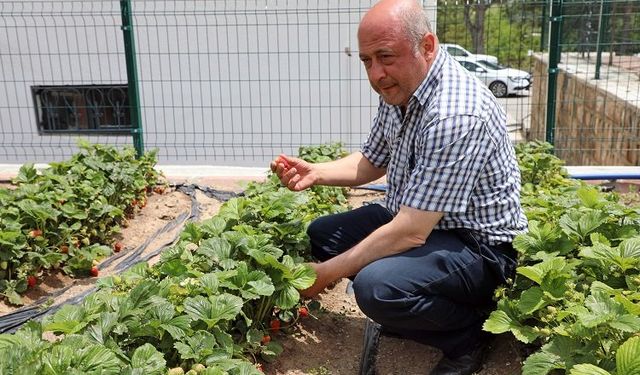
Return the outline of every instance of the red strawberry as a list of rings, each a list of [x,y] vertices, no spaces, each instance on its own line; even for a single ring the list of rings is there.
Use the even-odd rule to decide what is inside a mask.
[[[307,308],[308,307],[302,306],[298,309],[298,313],[301,318],[305,318],[309,316],[309,312]]]
[[[93,277],[97,277],[99,274],[99,270],[97,266],[93,266],[90,271],[91,276]]]
[[[61,246],[60,247],[60,252],[64,254],[68,254],[69,248],[67,245],[63,245]]]
[[[271,341],[271,337],[268,335],[264,335],[261,341],[261,344],[264,345],[270,342]]]
[[[31,275],[30,274],[27,278],[27,284],[29,288],[35,287],[37,283],[37,279],[35,276]]]
[[[281,324],[280,320],[276,319],[272,319],[270,323],[270,330],[276,332],[277,332],[280,330]]]
[[[164,194],[165,188],[162,186],[157,186],[153,188],[153,191],[157,194],[161,195]]]
[[[113,246],[114,252],[120,252],[123,248],[123,247],[122,243],[118,242],[116,242]]]

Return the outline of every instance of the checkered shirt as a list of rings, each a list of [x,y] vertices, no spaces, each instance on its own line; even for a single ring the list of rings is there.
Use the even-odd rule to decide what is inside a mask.
[[[396,215],[401,205],[427,211],[443,212],[444,216],[435,229],[468,228],[489,244],[511,242],[516,235],[527,230],[527,221],[520,204],[520,173],[506,127],[506,114],[486,86],[470,74],[444,50],[440,49],[426,77],[410,99],[404,117],[399,107],[387,104],[381,100],[370,134],[362,147],[362,153],[375,167],[386,168],[388,185],[385,205]]]

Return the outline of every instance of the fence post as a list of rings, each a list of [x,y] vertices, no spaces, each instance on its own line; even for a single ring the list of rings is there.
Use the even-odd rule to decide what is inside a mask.
[[[602,54],[604,46],[607,42],[606,33],[609,26],[609,22],[611,10],[611,4],[609,0],[601,0],[601,3],[599,19],[599,25],[597,45],[596,65],[595,70],[595,78],[596,80],[600,79],[600,74],[602,62]]]
[[[133,21],[131,4],[131,0],[120,0],[122,23],[122,28],[124,40],[124,44],[126,63],[128,87],[128,94],[130,109],[130,114],[132,126],[133,143],[139,158],[144,152],[143,133],[139,95],[135,42],[133,27]]]
[[[550,27],[549,52],[548,87],[548,98],[546,116],[546,141],[555,147],[556,104],[558,65],[561,53],[560,46],[560,42],[562,18],[562,6],[563,0],[551,0]]]

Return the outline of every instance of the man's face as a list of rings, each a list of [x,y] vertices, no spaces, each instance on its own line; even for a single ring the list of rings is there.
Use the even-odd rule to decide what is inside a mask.
[[[416,52],[412,44],[401,32],[380,27],[370,28],[360,29],[358,34],[359,42],[360,58],[364,65],[372,88],[381,95],[384,101],[391,105],[407,106],[409,99],[426,76],[429,66],[423,53],[424,47],[421,43]]]

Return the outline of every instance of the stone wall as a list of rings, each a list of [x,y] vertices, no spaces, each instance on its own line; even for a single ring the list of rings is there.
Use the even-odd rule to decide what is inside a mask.
[[[562,158],[569,165],[615,165],[640,166],[640,83],[637,75],[620,69],[603,66],[600,80],[593,79],[595,69],[594,64],[576,55],[563,54],[563,63],[560,67],[557,88],[555,145],[558,157]],[[537,55],[534,59],[535,63],[534,82],[531,97],[531,126],[527,135],[528,140],[545,139],[546,106],[547,102],[548,66],[546,56]]]

